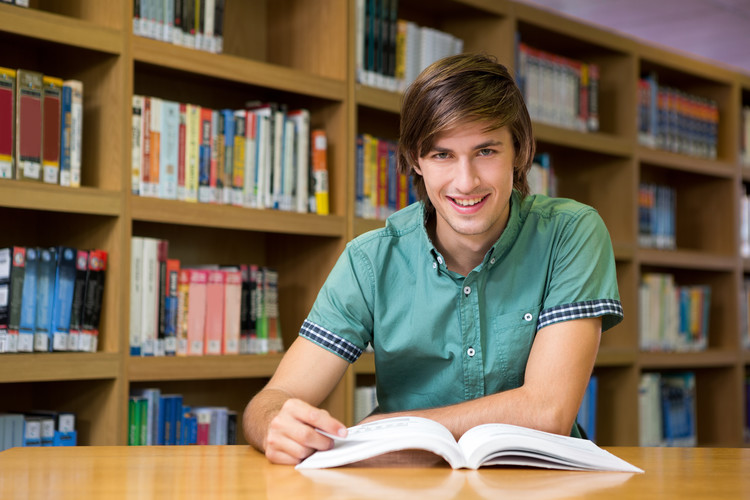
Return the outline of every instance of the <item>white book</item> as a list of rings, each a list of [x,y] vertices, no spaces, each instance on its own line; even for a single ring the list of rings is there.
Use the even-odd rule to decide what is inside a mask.
[[[279,203],[279,208],[286,211],[290,211],[296,208],[296,203],[294,199],[294,194],[297,177],[296,130],[295,123],[290,119],[287,116],[284,121],[284,132],[282,150],[281,189]]]
[[[258,131],[258,117],[253,111],[247,111],[246,116],[246,124],[245,129],[246,133],[245,154],[245,171],[243,193],[243,205],[247,207],[255,207],[256,172],[258,153],[258,144],[256,139]]]
[[[279,208],[281,203],[282,183],[283,154],[285,114],[282,110],[276,109],[273,114],[273,139],[272,150],[271,203],[270,207]]]
[[[388,453],[403,450],[424,450],[443,457],[452,468],[477,469],[482,466],[497,465],[585,471],[612,471],[642,473],[641,469],[600,448],[589,440],[554,434],[507,424],[486,424],[477,426],[469,430],[457,441],[446,427],[436,421],[419,417],[408,416],[390,418],[350,427],[345,438],[331,436],[335,445],[329,450],[316,452],[296,466],[297,469],[314,469],[334,467],[357,462]]]
[[[295,128],[296,145],[295,143],[296,162],[295,202],[296,206],[292,208],[301,213],[307,213],[309,205],[309,186],[310,136],[310,112],[306,109],[299,109],[288,113],[289,118],[293,121]]]
[[[71,187],[80,187],[81,183],[82,153],[83,102],[83,82],[76,80],[66,80],[63,84],[64,88],[66,85],[72,89],[71,113],[70,140],[70,159],[71,163],[69,184],[64,184],[61,179],[61,185],[68,185]]]
[[[153,356],[156,352],[156,343],[158,336],[159,267],[158,260],[158,239],[143,237],[142,291],[141,312],[141,356]]]
[[[133,236],[131,240],[130,302],[129,328],[130,342],[130,351],[131,355],[141,355],[141,349],[142,306],[143,296],[143,237]]]

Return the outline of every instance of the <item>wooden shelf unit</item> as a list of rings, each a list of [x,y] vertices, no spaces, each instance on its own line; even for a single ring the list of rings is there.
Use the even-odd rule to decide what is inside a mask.
[[[183,394],[191,404],[224,404],[241,413],[249,397],[273,374],[281,355],[147,359],[128,356],[130,241],[133,236],[161,237],[170,241],[170,254],[188,265],[216,262],[253,262],[279,269],[282,330],[286,345],[292,342],[326,276],[349,239],[384,223],[354,217],[355,136],[362,132],[397,140],[401,94],[362,86],[354,77],[354,0],[280,0],[226,1],[224,54],[214,55],[132,35],[132,1],[32,0],[30,9],[0,4],[0,66],[29,69],[84,82],[83,186],[79,189],[0,180],[0,245],[64,245],[105,248],[110,255],[98,353],[0,355],[0,394],[15,407],[1,406],[0,411],[45,407],[75,411],[79,415],[81,445],[125,444],[127,431],[127,396],[130,390],[152,386]],[[489,52],[513,69],[516,37],[538,48],[573,58],[595,62],[600,66],[600,132],[583,133],[535,122],[538,151],[549,153],[559,177],[559,194],[595,206],[606,222],[613,242],[625,321],[604,336],[595,369],[600,381],[598,440],[603,445],[637,445],[638,436],[638,382],[642,372],[692,370],[697,374],[698,440],[700,445],[743,446],[744,380],[750,366],[750,353],[741,349],[741,286],[750,275],[750,261],[739,256],[739,190],[750,183],[750,166],[741,166],[739,155],[740,108],[750,103],[750,76],[648,45],[531,6],[503,0],[435,0],[427,10],[419,0],[399,0],[399,17],[462,37],[465,50]],[[248,100],[273,100],[311,109],[313,126],[325,128],[329,138],[331,216],[322,216],[184,203],[130,195],[130,112],[133,93],[216,107],[240,107]],[[718,102],[720,110],[718,159],[708,160],[639,146],[636,135],[638,77],[647,71],[655,71],[665,83]],[[708,282],[713,288],[709,350],[695,353],[645,353],[638,350],[638,287],[642,271],[672,272],[680,283]],[[677,189],[677,249],[671,252],[638,247],[638,185],[647,182],[663,182]],[[351,424],[354,386],[374,381],[374,359],[365,353],[324,406]]]

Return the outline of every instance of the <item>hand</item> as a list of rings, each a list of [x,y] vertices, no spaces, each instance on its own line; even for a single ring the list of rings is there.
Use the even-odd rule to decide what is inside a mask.
[[[279,464],[297,464],[317,450],[327,450],[333,447],[333,440],[316,431],[319,429],[334,435],[345,437],[348,429],[343,424],[334,418],[326,411],[315,407],[299,399],[292,398],[285,401],[280,410],[270,422],[264,444],[265,454],[269,461]]]

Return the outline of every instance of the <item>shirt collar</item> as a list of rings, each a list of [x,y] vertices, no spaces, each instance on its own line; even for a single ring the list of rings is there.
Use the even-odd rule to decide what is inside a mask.
[[[517,237],[522,223],[520,214],[521,196],[515,188],[512,192],[510,202],[510,212],[507,224],[501,235],[488,251],[484,258],[482,266],[486,265],[490,261],[494,262],[500,259],[509,251]],[[443,257],[435,247],[429,236],[426,226],[428,219],[424,202],[419,202],[420,208],[419,212],[421,223],[421,229],[422,239],[426,249],[430,252],[434,261],[438,264],[438,268],[444,268],[445,266]],[[434,211],[429,215],[434,216]]]

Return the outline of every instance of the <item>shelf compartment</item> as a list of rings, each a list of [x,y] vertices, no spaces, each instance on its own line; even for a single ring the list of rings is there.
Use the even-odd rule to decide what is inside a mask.
[[[718,255],[707,252],[687,250],[670,250],[648,249],[640,248],[637,252],[640,261],[642,265],[663,267],[673,269],[699,270],[712,271],[732,271],[736,264],[736,259],[730,255]]]
[[[23,209],[108,216],[119,216],[122,209],[122,197],[119,192],[85,187],[77,188],[68,188],[49,184],[10,180],[2,180],[0,184],[0,205],[4,207]]]
[[[346,94],[346,85],[344,81],[318,76],[311,73],[225,54],[214,54],[202,51],[178,46],[137,36],[132,36],[134,61],[192,74],[204,76],[225,81],[231,81],[336,101],[342,100]]]
[[[649,148],[644,146],[638,146],[637,156],[641,163],[647,164],[665,169],[681,171],[709,176],[729,179],[733,179],[736,173],[736,168],[733,164],[726,162],[701,158],[672,152]]]
[[[120,375],[120,356],[115,353],[62,353],[14,354],[8,354],[0,355],[0,379],[4,383],[56,381],[115,379]]]
[[[366,107],[378,110],[396,114],[400,113],[402,94],[397,92],[393,92],[360,84],[355,85],[355,101],[361,107]]]
[[[534,135],[538,141],[594,153],[598,153],[615,156],[628,157],[632,155],[632,143],[629,139],[615,135],[601,132],[590,132],[586,133],[559,127],[547,124],[535,122],[533,125]]]
[[[184,381],[192,380],[259,378],[270,378],[273,374],[282,358],[282,354],[268,354],[264,355],[242,355],[179,357],[130,357],[127,362],[128,379],[132,382]]]
[[[35,9],[24,9],[13,6],[0,5],[0,31],[26,38],[31,36],[35,40],[39,40],[116,55],[121,54],[123,49],[123,37],[121,31],[76,18]]]
[[[232,206],[194,203],[135,196],[131,196],[131,213],[134,220],[141,221],[192,226],[303,235],[342,237],[345,233],[345,217],[332,215],[324,216],[272,210],[263,210]]]

